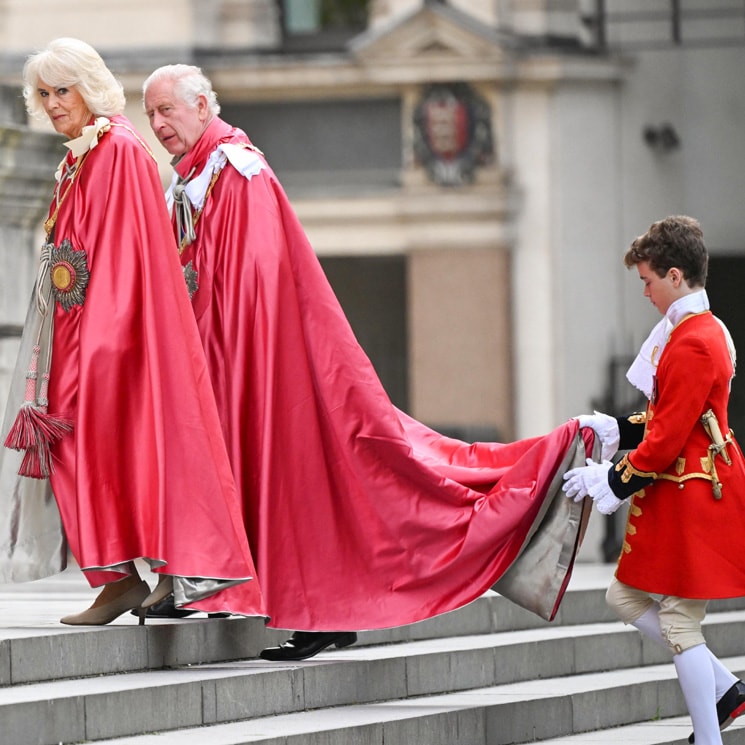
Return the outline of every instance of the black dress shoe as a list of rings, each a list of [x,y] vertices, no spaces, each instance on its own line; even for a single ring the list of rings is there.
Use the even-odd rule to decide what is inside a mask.
[[[194,614],[198,611],[178,608],[175,605],[173,592],[148,608],[146,616],[150,618],[183,618]]]
[[[259,656],[263,659],[271,661],[294,661],[307,659],[314,656],[331,645],[341,648],[354,644],[357,640],[357,634],[353,632],[311,632],[295,631],[288,640],[275,647],[270,647],[261,651]]]
[[[161,600],[149,607],[146,614],[146,618],[184,618],[199,613],[199,611],[179,608],[175,607],[174,597],[172,593]],[[230,614],[224,613],[212,613],[208,614],[210,618],[221,618],[226,617]],[[134,610],[131,613],[136,614]]]
[[[739,679],[733,686],[724,693],[717,703],[717,712],[720,730],[727,728],[737,717],[745,713],[745,683]],[[692,732],[688,738],[688,742],[692,744],[695,740]]]

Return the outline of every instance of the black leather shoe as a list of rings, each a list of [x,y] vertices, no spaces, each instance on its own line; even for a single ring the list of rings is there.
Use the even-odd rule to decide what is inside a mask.
[[[199,611],[179,608],[175,606],[173,593],[171,593],[162,600],[154,604],[147,609],[146,618],[184,618],[199,613]],[[208,614],[210,618],[219,618],[226,617],[230,614],[224,613],[212,613]],[[132,614],[136,614],[134,610]]]
[[[288,640],[275,647],[270,647],[261,651],[259,656],[263,659],[271,661],[293,661],[309,659],[328,647],[333,645],[339,648],[350,646],[357,641],[357,634],[353,632],[309,632],[295,631]]]
[[[739,716],[745,713],[745,683],[739,679],[731,688],[726,691],[717,703],[717,712],[720,730],[724,730]],[[692,744],[696,741],[692,732],[688,738],[688,742]]]
[[[173,593],[170,593],[164,598],[148,608],[146,616],[152,618],[183,618],[194,614],[198,611],[178,608],[175,606]]]

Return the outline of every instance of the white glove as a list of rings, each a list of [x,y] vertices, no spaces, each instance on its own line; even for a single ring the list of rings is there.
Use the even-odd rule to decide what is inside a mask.
[[[573,468],[565,473],[563,477],[565,482],[562,488],[565,493],[576,502],[580,501],[586,496],[593,496],[593,490],[600,498],[603,483],[610,492],[608,481],[608,473],[613,464],[609,460],[598,463],[587,457],[585,466]]]
[[[615,418],[603,413],[595,411],[593,415],[582,415],[575,417],[578,421],[581,428],[584,427],[591,428],[600,440],[601,444],[601,458],[605,461],[613,457],[617,451],[620,443],[620,433],[617,420]]]
[[[566,492],[568,497],[573,498],[575,502],[579,502],[586,496],[590,496],[593,500],[600,514],[609,515],[615,512],[624,501],[617,498],[610,487],[608,480],[608,473],[613,464],[609,460],[598,464],[588,457],[586,466],[572,469],[564,474],[565,483],[562,488]]]
[[[601,496],[597,498],[593,497],[597,509],[601,514],[606,515],[612,514],[620,507],[623,502],[623,500],[618,499],[608,486],[608,494]]]

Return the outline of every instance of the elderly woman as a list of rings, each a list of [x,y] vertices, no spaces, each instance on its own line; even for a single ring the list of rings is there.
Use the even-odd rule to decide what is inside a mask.
[[[104,586],[91,608],[60,620],[67,624],[106,624],[131,609],[140,614],[175,588],[177,603],[191,609],[263,615],[263,601],[255,573],[207,371],[166,208],[155,160],[147,145],[122,113],[125,103],[122,88],[92,46],[64,37],[28,59],[24,69],[24,95],[29,113],[48,117],[56,131],[66,136],[67,154],[57,171],[34,299],[24,330],[18,367],[3,431],[7,448],[0,472],[1,510],[21,517],[6,527],[14,536],[0,536],[3,562],[30,564],[20,579],[33,579],[64,567],[63,542],[48,529],[24,536],[41,522],[29,513],[29,503],[40,511],[56,504],[70,550],[93,587]],[[144,558],[161,578],[153,593],[140,577],[133,561]],[[44,498],[50,486],[55,500]]]

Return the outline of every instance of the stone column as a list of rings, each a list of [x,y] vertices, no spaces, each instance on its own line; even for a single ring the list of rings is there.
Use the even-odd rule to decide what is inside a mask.
[[[272,0],[215,0],[208,2],[201,0],[192,0],[192,10],[194,17],[194,40],[197,47],[204,49],[274,49],[280,44],[282,35],[280,25],[278,4]]]
[[[11,375],[14,367],[20,340],[20,332],[26,313],[38,266],[38,249],[43,238],[41,224],[46,216],[52,192],[55,169],[63,155],[62,139],[56,135],[32,131],[20,125],[0,124],[0,268],[0,385],[0,421],[4,411]]]

